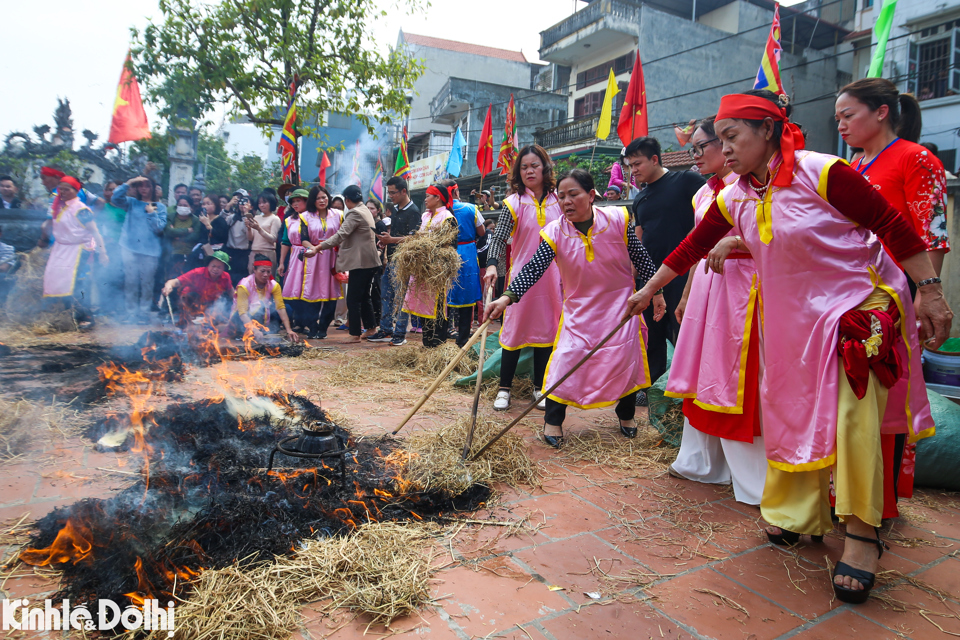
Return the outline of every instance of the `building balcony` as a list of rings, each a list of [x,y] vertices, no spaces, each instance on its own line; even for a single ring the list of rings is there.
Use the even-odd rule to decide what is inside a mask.
[[[467,96],[463,95],[465,81],[451,76],[436,95],[430,102],[430,110],[432,122],[451,125],[459,121],[470,108],[470,104]]]
[[[539,131],[534,134],[534,139],[537,144],[549,150],[582,142],[592,142],[595,138],[599,115],[584,118],[547,130]],[[616,121],[614,121],[610,134],[606,140],[600,143],[607,142],[618,147],[620,144],[615,127]]]
[[[591,4],[550,28],[541,32],[541,45],[539,53],[542,60],[568,66],[572,65],[583,56],[584,48],[607,46],[616,39],[637,38],[642,9],[641,4],[623,0],[594,0]]]

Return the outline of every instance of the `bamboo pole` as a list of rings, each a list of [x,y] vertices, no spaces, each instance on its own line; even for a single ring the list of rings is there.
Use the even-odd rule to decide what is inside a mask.
[[[391,434],[397,434],[430,397],[473,345],[480,339],[481,335],[489,325],[491,321],[487,320],[480,326],[470,339],[428,388],[424,394]]]
[[[605,344],[629,321],[632,316],[625,316],[617,326],[573,367],[562,377],[548,389],[543,393],[543,397],[548,396],[565,381]],[[471,461],[475,461],[488,449],[536,407],[538,400],[534,399],[518,417],[516,418],[495,436],[471,458]]]
[[[480,399],[483,376],[483,369],[485,361],[485,347],[487,336],[487,326],[483,330],[480,345],[477,376],[476,384],[471,415],[471,423],[467,435],[461,459],[462,461],[466,460],[468,454],[471,447],[477,420],[479,400]],[[484,299],[484,309],[492,302],[493,287],[492,283],[487,289]]]

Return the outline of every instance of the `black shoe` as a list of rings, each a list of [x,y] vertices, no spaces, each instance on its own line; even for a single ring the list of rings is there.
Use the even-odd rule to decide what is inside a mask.
[[[390,342],[391,346],[401,346],[406,345],[407,341],[405,337],[399,336],[394,336]]]
[[[621,434],[628,438],[632,439],[636,437],[638,432],[638,428],[636,426],[632,427],[625,427],[621,422],[620,426],[620,430]]]
[[[375,334],[367,338],[367,342],[385,343],[391,341],[393,337],[392,334],[386,333],[379,329]]]
[[[641,407],[648,407],[648,399],[646,393],[640,389],[637,393],[635,405]]]
[[[853,590],[834,583],[834,589],[837,599],[843,602],[854,604],[862,604],[867,600],[875,581],[875,574],[854,568],[842,562],[838,562],[835,568],[834,575],[846,576],[856,580],[864,587],[860,590]],[[875,530],[876,539],[859,536],[847,533],[845,537],[851,539],[876,544],[878,549],[878,558],[882,557],[883,550],[888,546],[880,540],[879,531]]]
[[[552,436],[544,434],[543,437],[544,441],[550,446],[556,449],[560,449],[563,443],[563,436]]]
[[[782,546],[790,546],[797,545],[800,541],[801,534],[781,528],[781,534],[776,534],[766,531],[766,534],[770,542]],[[823,535],[812,535],[811,538],[814,543],[823,543]]]

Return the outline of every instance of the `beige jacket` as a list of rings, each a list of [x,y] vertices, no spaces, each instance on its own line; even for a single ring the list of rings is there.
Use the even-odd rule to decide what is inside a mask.
[[[344,272],[356,269],[377,267],[381,266],[380,256],[376,245],[375,226],[374,218],[368,208],[362,203],[356,207],[345,212],[343,221],[337,233],[319,245],[320,249],[325,251],[338,246],[340,247],[335,266],[337,271]]]

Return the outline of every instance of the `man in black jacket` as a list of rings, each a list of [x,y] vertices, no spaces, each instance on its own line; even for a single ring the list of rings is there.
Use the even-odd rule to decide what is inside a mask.
[[[8,175],[4,175],[0,177],[0,202],[5,209],[19,209],[22,205],[21,201],[16,197],[18,190],[16,183],[12,177]]]
[[[705,182],[703,176],[694,171],[669,171],[662,166],[660,144],[654,137],[640,137],[625,148],[626,161],[637,183],[646,185],[633,201],[633,208],[637,233],[657,268],[693,229],[694,223],[693,197]],[[647,356],[652,381],[656,381],[666,371],[667,339],[675,345],[679,329],[675,311],[684,291],[687,275],[676,278],[663,289],[668,313],[658,322],[654,321],[652,306],[644,314],[648,330]],[[645,396],[638,395],[638,402],[645,405]]]

